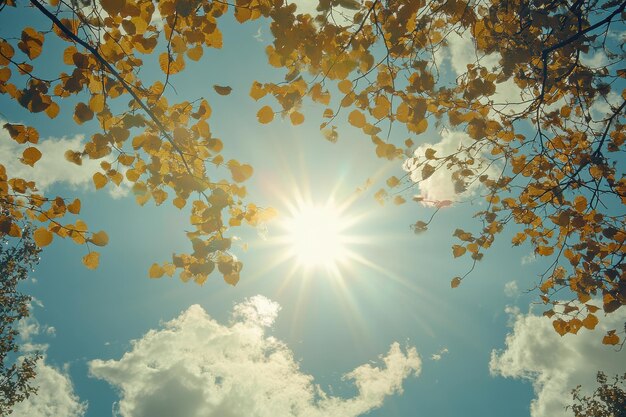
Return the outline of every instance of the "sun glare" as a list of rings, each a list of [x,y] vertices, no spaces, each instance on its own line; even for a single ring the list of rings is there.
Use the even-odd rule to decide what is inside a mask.
[[[344,259],[346,252],[344,237],[341,232],[348,226],[348,222],[342,219],[340,211],[334,206],[328,204],[323,206],[306,205],[295,210],[289,218],[285,219],[284,224],[288,249],[301,265],[306,267],[331,266]]]

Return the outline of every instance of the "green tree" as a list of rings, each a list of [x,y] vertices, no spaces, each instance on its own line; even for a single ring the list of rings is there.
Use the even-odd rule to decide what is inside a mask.
[[[23,281],[27,279],[32,268],[38,263],[40,250],[34,243],[30,230],[26,229],[22,232],[22,236],[16,239],[3,237],[0,241],[0,415],[10,415],[14,405],[26,399],[32,394],[36,393],[36,389],[32,384],[35,373],[35,364],[41,355],[31,352],[21,352],[18,341],[19,333],[17,326],[19,321],[29,316],[29,308],[31,297],[20,292],[17,287]]]

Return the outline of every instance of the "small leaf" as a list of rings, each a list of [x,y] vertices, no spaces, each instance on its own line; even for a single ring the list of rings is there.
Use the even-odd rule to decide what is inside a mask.
[[[75,199],[72,203],[67,206],[68,211],[73,214],[79,214],[80,212],[81,206],[81,202],[79,199]]]
[[[365,116],[358,110],[353,110],[350,114],[348,119],[349,123],[353,125],[354,127],[361,128],[365,126],[366,122]]]
[[[93,234],[89,240],[92,243],[97,246],[105,246],[108,244],[109,238],[105,231],[100,231],[98,232]]]
[[[453,249],[453,254],[455,258],[459,257],[465,254],[467,250],[465,247],[459,245],[455,245],[451,248]]]
[[[426,180],[428,178],[434,173],[436,169],[432,166],[428,164],[425,164],[422,170],[421,176],[422,174],[422,180]]]
[[[149,277],[154,279],[156,278],[160,278],[165,274],[165,270],[159,265],[155,263],[150,267],[149,272]]]
[[[265,124],[269,123],[273,120],[274,116],[274,113],[270,106],[264,106],[258,111],[257,116],[259,122],[263,124]]]
[[[225,86],[213,85],[214,90],[220,95],[224,96],[228,95],[232,92],[232,88],[229,86]]]
[[[607,332],[602,341],[603,344],[610,345],[616,345],[618,344],[620,340],[619,335],[615,334],[615,330],[611,330]]]
[[[28,147],[23,151],[23,155],[21,161],[25,164],[32,166],[41,158],[42,154],[37,148],[33,147]]]
[[[43,228],[39,228],[33,233],[33,237],[36,244],[40,247],[44,247],[48,245],[52,242],[53,238],[53,234],[45,228],[41,227]]]
[[[96,172],[93,176],[92,178],[96,189],[99,189],[105,186],[108,181],[107,177],[101,173],[100,172]]]
[[[99,253],[97,252],[92,251],[92,252],[86,255],[82,258],[82,261],[85,266],[90,269],[95,269],[98,267],[99,263]]]
[[[460,277],[456,277],[451,280],[451,288],[457,288],[459,286],[461,282],[461,278]]]
[[[291,123],[295,126],[295,125],[299,125],[303,123],[305,118],[303,114],[299,112],[295,111],[291,113],[290,116]]]

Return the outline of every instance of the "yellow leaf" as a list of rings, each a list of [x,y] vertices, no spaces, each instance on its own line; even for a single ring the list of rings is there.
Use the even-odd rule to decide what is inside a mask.
[[[232,92],[232,88],[229,86],[225,86],[213,85],[214,90],[220,95],[224,96],[228,95]]]
[[[97,246],[105,246],[108,244],[109,238],[105,231],[100,231],[98,232],[93,234],[89,240],[92,243]]]
[[[161,266],[155,263],[150,267],[149,272],[149,277],[152,278],[160,278],[164,275],[165,271]]]
[[[350,114],[348,119],[349,123],[358,128],[361,128],[365,126],[366,122],[365,116],[358,110],[353,110]]]
[[[400,182],[400,181],[396,176],[392,176],[386,180],[386,183],[388,187],[393,188],[397,186]]]
[[[37,148],[33,147],[28,147],[23,151],[23,155],[21,161],[25,164],[32,166],[40,159],[42,155],[41,153]]]
[[[338,83],[338,87],[341,92],[345,94],[347,94],[351,92],[352,88],[352,83],[350,80],[344,79]]]
[[[257,116],[259,122],[263,124],[265,124],[269,123],[273,120],[274,116],[274,113],[270,106],[264,106],[258,111]]]
[[[258,101],[260,98],[264,97],[267,93],[262,84],[257,81],[254,81],[251,87],[249,94],[253,99]]]
[[[94,111],[88,106],[84,103],[80,102],[75,107],[74,119],[76,123],[81,124],[89,120],[93,119],[94,115]]]
[[[86,255],[82,258],[82,261],[85,266],[90,269],[95,269],[98,267],[99,263],[99,253],[97,252],[92,251],[92,252]]]
[[[231,160],[228,164],[228,168],[230,169],[233,180],[237,182],[242,182],[248,179],[253,173],[253,169],[250,165],[246,164],[241,164],[235,160]]]
[[[42,47],[44,40],[44,35],[29,26],[22,31],[21,40],[18,44],[19,49],[23,51],[31,60],[34,59],[40,55],[42,51]]]
[[[101,173],[99,172],[98,172],[94,174],[92,178],[96,189],[99,189],[105,186],[108,181],[107,177]]]
[[[459,245],[455,245],[451,248],[453,249],[453,254],[455,258],[459,257],[465,254],[467,249],[464,247]]]
[[[607,332],[602,341],[603,344],[610,345],[616,345],[618,344],[620,340],[619,335],[615,334],[615,330],[610,330],[612,331]]]
[[[178,197],[176,197],[172,202],[174,206],[180,209],[182,209],[186,204],[186,200],[182,198]]]
[[[580,213],[582,213],[586,210],[587,206],[587,201],[585,197],[581,195],[575,197],[573,207]]]
[[[451,280],[451,288],[457,288],[459,286],[461,282],[461,278],[460,277],[456,277]]]
[[[536,249],[536,253],[537,253],[542,256],[547,256],[552,255],[554,251],[554,247],[544,246],[540,246]]]
[[[598,320],[596,316],[592,314],[588,314],[586,318],[582,321],[583,326],[588,329],[593,330],[596,326],[598,324]]]
[[[113,16],[119,14],[123,10],[126,5],[126,0],[101,0],[100,3],[102,7],[109,15]]]
[[[81,206],[81,202],[79,199],[75,199],[72,203],[67,206],[68,211],[73,214],[79,214],[80,212]]]
[[[238,283],[239,279],[240,278],[239,273],[232,273],[224,275],[224,278],[225,282],[233,286],[234,286]]]
[[[203,54],[203,48],[201,44],[199,44],[194,47],[190,49],[186,52],[188,57],[191,59],[195,61],[199,61]]]
[[[53,238],[53,234],[45,228],[39,228],[33,233],[33,237],[36,244],[40,247],[44,247],[48,245],[52,242]]]
[[[294,125],[298,125],[303,123],[304,121],[304,116],[302,113],[295,111],[290,114],[290,119],[292,124]]]

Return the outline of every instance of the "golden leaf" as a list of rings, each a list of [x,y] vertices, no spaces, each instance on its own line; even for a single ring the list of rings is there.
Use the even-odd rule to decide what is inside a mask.
[[[79,214],[80,212],[81,206],[81,202],[79,199],[75,199],[72,203],[67,206],[68,211],[73,214]]]
[[[21,162],[27,165],[34,166],[35,163],[41,158],[42,154],[37,148],[33,147],[27,147],[23,152],[22,159],[21,157]]]
[[[294,126],[297,125],[302,124],[304,121],[304,116],[302,113],[295,111],[290,114],[290,118],[291,122]]]
[[[91,269],[95,269],[98,267],[99,263],[99,253],[94,251],[93,251],[86,255],[82,258],[82,262],[87,268]]]
[[[107,177],[101,173],[100,172],[96,172],[93,176],[92,178],[96,189],[99,189],[105,186],[108,181]]]
[[[53,240],[53,235],[50,231],[45,228],[41,227],[43,228],[39,228],[33,233],[33,237],[36,244],[40,247],[44,247],[50,244]]]
[[[457,288],[459,286],[461,282],[461,278],[460,277],[456,277],[451,280],[451,288]]]
[[[257,113],[257,118],[260,123],[265,124],[270,123],[273,119],[274,117],[274,113],[270,106],[263,106]]]
[[[350,114],[348,119],[349,123],[353,125],[354,127],[361,128],[365,126],[366,122],[365,116],[358,110],[353,110]]]
[[[159,265],[157,263],[153,263],[149,270],[149,277],[154,279],[156,278],[160,278],[165,274],[165,270]]]
[[[99,232],[92,234],[91,238],[89,239],[89,243],[90,242],[97,246],[105,246],[108,244],[109,238],[105,231],[99,231]]]

